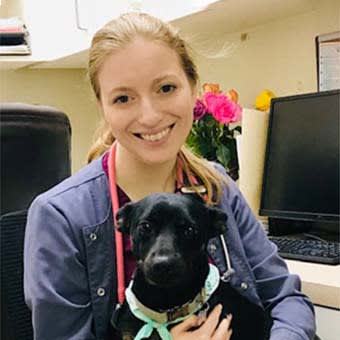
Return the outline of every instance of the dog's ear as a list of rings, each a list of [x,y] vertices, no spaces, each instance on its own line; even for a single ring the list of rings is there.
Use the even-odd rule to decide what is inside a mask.
[[[121,208],[119,209],[116,216],[116,220],[117,224],[116,226],[118,230],[119,231],[125,234],[129,234],[130,233],[130,229],[131,213],[133,209],[133,203],[131,202],[126,204]]]
[[[210,224],[209,227],[209,238],[211,238],[219,235],[224,233],[226,231],[227,227],[227,221],[228,217],[227,214],[220,209],[215,207],[209,207]]]

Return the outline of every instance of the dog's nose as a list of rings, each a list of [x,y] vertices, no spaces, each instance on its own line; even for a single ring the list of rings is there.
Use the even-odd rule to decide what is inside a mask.
[[[176,265],[176,260],[175,256],[157,255],[153,258],[152,265],[152,270],[160,275],[165,274],[169,274],[176,268],[175,263]]]
[[[146,276],[149,281],[159,285],[167,285],[172,284],[178,280],[178,276],[180,275],[182,267],[181,262],[176,256],[160,255],[154,255],[152,259],[147,266]]]

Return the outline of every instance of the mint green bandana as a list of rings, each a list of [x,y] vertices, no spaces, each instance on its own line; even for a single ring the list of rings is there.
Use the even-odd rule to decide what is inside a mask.
[[[179,317],[173,320],[166,322],[158,322],[143,313],[143,311],[138,307],[143,305],[138,301],[136,297],[132,291],[132,287],[133,281],[131,281],[125,293],[127,302],[133,315],[139,319],[145,322],[145,325],[141,327],[141,328],[133,340],[138,340],[150,337],[154,329],[156,329],[159,335],[162,340],[172,340],[172,336],[166,327],[171,324],[180,322],[187,318],[191,315],[200,310],[217,288],[219,284],[220,277],[219,276],[219,272],[216,266],[209,264],[209,273],[207,278],[205,282],[204,291],[204,300],[200,301],[190,313],[184,316]],[[159,314],[167,314],[163,313],[153,312]],[[146,306],[145,309],[149,309]]]

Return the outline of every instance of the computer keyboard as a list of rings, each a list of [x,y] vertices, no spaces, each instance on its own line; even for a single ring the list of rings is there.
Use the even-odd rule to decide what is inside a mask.
[[[340,264],[340,243],[334,242],[310,239],[293,239],[285,237],[269,236],[269,239],[277,245],[279,253],[283,258],[318,263],[335,265]]]

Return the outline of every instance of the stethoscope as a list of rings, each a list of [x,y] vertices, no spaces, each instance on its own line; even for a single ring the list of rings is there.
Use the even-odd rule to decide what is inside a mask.
[[[115,234],[116,258],[117,280],[117,284],[118,306],[123,304],[125,297],[125,288],[124,265],[124,257],[123,238],[122,233],[115,228],[114,230]],[[117,225],[116,214],[119,209],[119,202],[116,181],[115,182],[116,174],[115,164],[116,154],[116,143],[113,144],[109,152],[108,161],[108,175],[113,214],[114,225]],[[224,237],[221,233],[220,238],[222,244],[222,248],[226,263],[227,270],[221,275],[220,279],[224,282],[228,282],[235,271],[232,267],[227,245]],[[183,172],[180,163],[177,170],[177,177],[178,187],[182,193],[189,193],[194,192],[188,187],[184,186]],[[197,183],[196,177],[191,177],[192,183]]]

